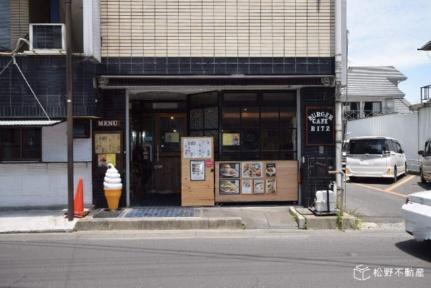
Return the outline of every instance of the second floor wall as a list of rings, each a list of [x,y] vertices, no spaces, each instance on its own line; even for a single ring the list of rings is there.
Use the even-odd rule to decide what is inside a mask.
[[[102,57],[335,57],[335,0],[100,0],[102,50]]]

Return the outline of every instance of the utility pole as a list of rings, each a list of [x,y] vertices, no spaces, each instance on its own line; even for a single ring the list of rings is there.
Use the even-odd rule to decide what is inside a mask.
[[[71,6],[73,0],[65,0],[65,8],[66,42],[66,82],[67,116],[67,158],[68,198],[68,213],[67,211],[68,220],[71,221],[74,219],[74,175],[73,142],[73,85],[72,40]]]
[[[343,210],[345,201],[343,193],[342,172],[342,157],[343,133],[342,125],[343,113],[342,109],[343,105],[342,102],[346,80],[347,67],[346,50],[346,4],[346,0],[335,0],[335,36],[336,40],[335,51],[335,71],[336,75],[335,88],[335,117],[336,121],[335,125],[336,149],[336,170],[337,198],[340,207],[339,208]]]

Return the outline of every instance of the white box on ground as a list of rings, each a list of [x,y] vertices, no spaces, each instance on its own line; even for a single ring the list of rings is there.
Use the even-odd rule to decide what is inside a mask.
[[[315,208],[316,212],[327,212],[328,208],[327,202],[329,198],[329,212],[335,212],[336,208],[336,194],[334,191],[330,190],[321,190],[316,192],[315,204]],[[329,192],[329,197],[327,195]]]

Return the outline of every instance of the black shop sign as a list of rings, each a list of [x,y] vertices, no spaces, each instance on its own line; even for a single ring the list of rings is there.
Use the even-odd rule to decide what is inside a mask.
[[[120,120],[110,119],[98,119],[94,121],[95,125],[95,126],[97,129],[98,130],[117,130],[122,128],[122,123]]]
[[[307,107],[306,110],[306,145],[330,145],[334,144],[335,131],[334,130],[334,123],[335,119],[334,114],[334,109],[330,107]]]

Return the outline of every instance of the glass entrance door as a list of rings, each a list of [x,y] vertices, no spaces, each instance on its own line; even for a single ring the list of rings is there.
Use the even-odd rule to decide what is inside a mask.
[[[186,113],[155,113],[140,117],[138,122],[136,116],[132,124],[132,157],[131,161],[132,173],[131,185],[132,191],[132,205],[138,205],[153,206],[180,205],[181,176],[180,141],[181,137],[186,135]]]

